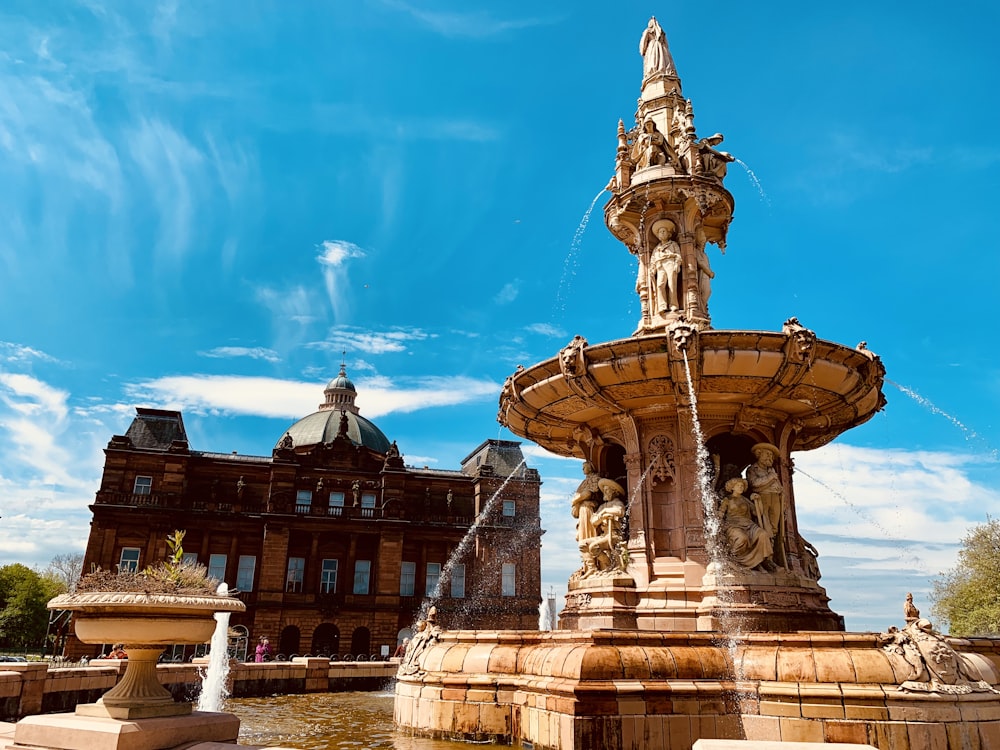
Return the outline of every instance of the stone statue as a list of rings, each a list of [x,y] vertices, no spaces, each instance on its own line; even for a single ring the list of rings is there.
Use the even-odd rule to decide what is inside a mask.
[[[601,479],[592,463],[588,461],[583,464],[582,469],[585,477],[578,487],[571,500],[571,510],[573,517],[577,518],[576,533],[576,540],[579,544],[585,539],[595,536],[596,532],[592,519],[593,514],[597,506],[597,496],[599,492],[598,484]]]
[[[906,596],[903,609],[904,609],[904,618],[907,625],[908,625],[920,619],[919,614],[919,609],[914,605],[912,593],[908,592]]]
[[[724,136],[720,133],[716,133],[711,136],[698,140],[695,146],[698,158],[697,163],[692,165],[694,170],[703,175],[713,177],[721,180],[726,176],[728,164],[736,160],[730,153],[713,148],[724,140]]]
[[[359,480],[355,480],[352,484],[353,506],[358,508],[360,499],[361,484]]]
[[[898,688],[901,692],[956,694],[966,694],[974,692],[1000,693],[984,681],[977,667],[956,651],[940,633],[935,632],[929,620],[919,617],[901,630],[893,627],[878,636],[879,643],[893,664],[894,670],[908,675]]]
[[[698,285],[701,302],[706,312],[709,298],[711,294],[711,281],[715,275],[712,269],[705,248],[707,242],[704,231],[702,227],[698,227],[695,233],[695,240],[696,258],[698,273]]]
[[[785,564],[783,544],[783,487],[773,463],[779,456],[779,448],[769,443],[757,443],[750,449],[756,461],[747,468],[746,476],[751,492],[751,500],[759,501],[762,513],[760,520],[762,526],[771,539],[774,562],[783,568]]]
[[[243,476],[240,476],[237,482],[236,489],[237,499],[242,501],[245,491],[246,484]]]
[[[799,539],[803,552],[802,560],[803,570],[807,578],[816,581],[820,580],[821,576],[821,572],[818,563],[818,558],[819,554],[817,548],[800,535]]]
[[[665,136],[659,131],[655,122],[650,118],[643,123],[642,130],[633,143],[631,158],[637,170],[652,166],[663,166],[673,161],[670,155],[670,148]]]
[[[584,567],[581,578],[587,578],[600,573],[609,573],[624,572],[627,566],[627,554],[624,543],[623,527],[626,508],[624,500],[626,491],[615,481],[603,478],[598,480],[598,485],[603,501],[597,508],[590,519],[594,530],[593,536],[579,540],[579,545]]]
[[[660,240],[652,252],[650,261],[654,280],[654,287],[656,294],[656,310],[660,313],[679,310],[678,287],[682,258],[679,245],[674,238],[677,226],[670,220],[664,219],[653,223],[653,233]]]
[[[675,76],[676,70],[667,42],[665,33],[654,17],[651,18],[640,40],[639,50],[643,58],[643,80],[658,73]]]
[[[293,440],[290,434],[286,432],[279,444],[279,448],[282,450],[291,450],[293,447]]]
[[[436,622],[436,607],[432,606],[428,611],[426,619],[419,621],[416,626],[416,632],[409,643],[404,657],[398,669],[398,674],[403,675],[423,674],[419,660],[428,647],[439,640],[441,629]]]
[[[745,568],[772,571],[776,568],[772,560],[773,550],[771,536],[766,529],[761,527],[760,511],[744,494],[748,485],[747,480],[736,476],[725,483],[726,496],[721,503],[719,511],[722,518],[722,530],[733,560]]]

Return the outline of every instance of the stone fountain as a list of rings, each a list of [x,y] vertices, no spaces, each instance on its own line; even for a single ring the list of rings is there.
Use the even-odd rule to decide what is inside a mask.
[[[735,201],[723,185],[731,155],[719,149],[722,134],[699,138],[662,27],[652,18],[640,39],[644,73],[634,127],[618,123],[616,165],[603,215],[609,229],[637,259],[641,317],[631,337],[593,345],[578,335],[553,358],[513,373],[503,385],[498,419],[513,432],[561,455],[584,459],[584,479],[566,508],[576,518],[581,567],[571,578],[558,632],[443,631],[431,620],[417,634],[396,681],[396,725],[419,734],[529,744],[538,749],[690,748],[694,740],[718,738],[865,743],[884,749],[1000,747],[1000,649],[993,641],[948,639],[908,609],[906,627],[883,633],[847,633],[819,581],[818,551],[799,534],[795,508],[792,453],[822,446],[882,409],[884,365],[863,343],[854,348],[823,340],[793,317],[777,331],[714,330],[709,312],[713,273],[707,248],[724,250]]]

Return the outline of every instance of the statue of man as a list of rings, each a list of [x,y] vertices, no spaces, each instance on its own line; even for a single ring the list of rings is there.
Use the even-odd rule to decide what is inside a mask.
[[[760,522],[772,541],[774,562],[783,568],[785,563],[782,530],[783,487],[774,464],[775,459],[779,457],[779,449],[770,443],[757,443],[750,449],[756,460],[746,469],[746,478],[751,490],[751,500],[761,503]]]
[[[662,73],[668,75],[676,75],[676,69],[667,42],[664,31],[653,16],[649,22],[640,39],[639,51],[643,58],[643,80],[655,74]]]
[[[660,240],[654,249],[650,259],[655,283],[657,312],[675,311],[679,309],[678,292],[679,275],[682,261],[679,244],[673,239],[676,229],[675,224],[669,220],[662,220],[655,223],[653,227],[654,235]]]

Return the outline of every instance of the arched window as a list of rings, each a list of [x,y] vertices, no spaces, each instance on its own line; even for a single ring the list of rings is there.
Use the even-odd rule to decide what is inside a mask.
[[[299,628],[293,625],[289,625],[282,630],[279,641],[279,652],[288,656],[299,653],[301,636]]]
[[[369,629],[365,627],[358,627],[353,632],[351,642],[351,653],[355,655],[368,654],[370,650],[371,636]]]
[[[334,656],[338,654],[340,649],[340,632],[336,625],[329,623],[321,623],[314,631],[312,637],[312,653],[316,655]]]

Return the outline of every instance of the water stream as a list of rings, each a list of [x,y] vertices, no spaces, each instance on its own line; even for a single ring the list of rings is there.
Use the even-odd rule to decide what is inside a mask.
[[[763,202],[769,207],[771,206],[771,201],[764,190],[760,181],[752,169],[744,162],[738,158],[734,159],[746,172],[751,182],[758,192],[761,200]]]
[[[1000,461],[1000,452],[996,449],[989,446],[983,437],[956,418],[938,407],[928,399],[909,388],[886,378],[885,382],[893,386],[931,412],[946,419],[963,432],[967,441],[985,444],[990,461]]]
[[[202,686],[197,705],[197,711],[219,712],[223,710],[223,704],[228,695],[226,686],[229,671],[228,635],[231,612],[215,612],[216,627],[210,643],[209,664],[202,680]],[[228,595],[228,585],[221,582],[216,592],[220,595]]]
[[[564,266],[556,296],[555,309],[561,315],[565,311],[565,307],[570,279],[575,276],[579,265],[579,250],[593,210],[600,197],[606,190],[602,189],[592,200],[574,234]]]
[[[527,459],[523,458],[520,462],[511,472],[482,508],[462,539],[452,552],[442,569],[437,588],[433,592],[429,592],[417,614],[416,620],[418,621],[426,618],[429,609],[442,595],[444,589],[450,581],[455,566],[465,557],[471,543],[484,521],[491,516],[499,498],[511,480],[525,465]]]

